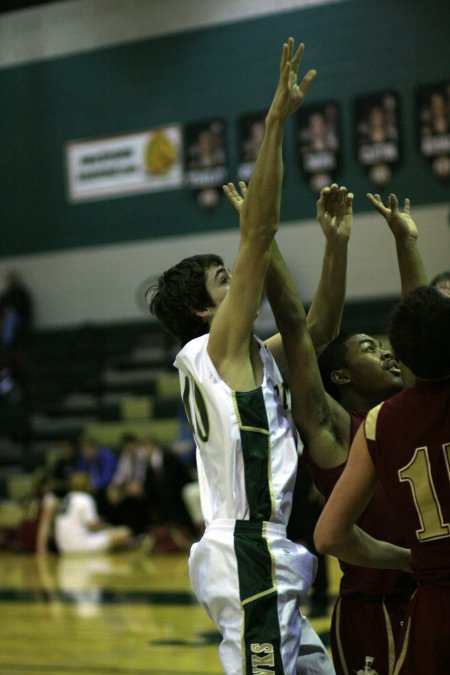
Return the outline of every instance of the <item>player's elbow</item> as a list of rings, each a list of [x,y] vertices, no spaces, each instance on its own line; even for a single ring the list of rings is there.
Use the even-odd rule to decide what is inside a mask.
[[[326,522],[322,522],[319,520],[314,533],[314,544],[319,554],[334,555],[339,542],[336,532]]]
[[[277,311],[276,316],[277,324],[281,330],[290,331],[294,331],[300,338],[306,331],[306,322],[304,309],[298,296],[295,292],[290,292],[290,289],[283,288],[278,295],[277,300]]]

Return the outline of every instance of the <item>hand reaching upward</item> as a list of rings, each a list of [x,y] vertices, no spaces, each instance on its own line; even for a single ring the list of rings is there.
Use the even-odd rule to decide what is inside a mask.
[[[239,184],[240,194],[235,185],[231,182],[223,186],[223,190],[226,196],[229,201],[234,207],[239,214],[244,203],[247,192],[247,184],[243,181],[239,181],[238,186]]]
[[[284,121],[301,106],[308,91],[317,74],[315,69],[309,70],[303,78],[299,85],[297,81],[298,77],[298,72],[304,51],[304,45],[302,42],[294,53],[294,40],[291,36],[286,43],[283,44],[280,68],[280,73],[278,85],[270,108],[268,114],[268,118],[275,118]]]
[[[336,183],[322,189],[316,205],[317,218],[328,241],[348,241],[350,236],[353,218],[352,204],[353,198],[353,194],[348,192],[347,188],[343,186],[339,187]]]
[[[418,229],[410,214],[410,202],[409,198],[405,198],[404,203],[403,212],[399,208],[398,200],[395,194],[390,194],[388,198],[388,206],[384,206],[379,194],[374,194],[368,193],[367,196],[369,200],[378,212],[384,217],[396,239],[401,237],[416,239],[418,238]]]

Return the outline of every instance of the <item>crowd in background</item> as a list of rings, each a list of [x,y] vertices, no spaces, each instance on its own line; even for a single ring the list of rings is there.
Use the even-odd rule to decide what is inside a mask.
[[[186,550],[198,534],[183,496],[183,489],[195,479],[195,473],[187,458],[164,446],[155,438],[140,438],[128,433],[123,436],[117,449],[100,444],[93,437],[82,437],[78,440],[62,439],[46,465],[37,469],[35,490],[29,510],[30,514],[20,528],[18,546],[22,550],[44,554],[51,552],[87,552],[91,550],[108,550],[119,547],[133,547],[145,541],[149,550],[172,552]],[[94,534],[107,531],[111,536],[99,540],[97,549]],[[72,502],[77,495],[79,512]],[[72,518],[66,516],[73,511]],[[87,507],[85,513],[81,506]]]

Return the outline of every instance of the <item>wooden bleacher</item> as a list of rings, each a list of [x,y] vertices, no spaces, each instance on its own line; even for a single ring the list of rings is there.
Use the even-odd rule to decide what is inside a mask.
[[[72,328],[39,330],[32,334],[26,347],[26,358],[22,373],[27,409],[26,421],[22,409],[14,425],[23,432],[18,436],[13,427],[14,409],[0,417],[0,499],[8,493],[8,482],[12,482],[19,475],[28,474],[46,461],[46,455],[60,439],[77,437],[84,432],[95,436],[99,442],[115,447],[125,430],[143,436],[155,436],[167,443],[176,438],[178,427],[178,396],[177,376],[172,366],[176,346],[161,330],[156,322],[150,320],[124,324],[88,325]]]

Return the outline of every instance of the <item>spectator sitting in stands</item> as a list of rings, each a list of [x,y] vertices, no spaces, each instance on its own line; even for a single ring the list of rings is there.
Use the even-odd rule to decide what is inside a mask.
[[[107,489],[107,495],[110,518],[113,523],[130,526],[134,534],[144,533],[149,527],[149,506],[145,488],[145,483],[149,460],[147,449],[141,445],[134,434],[124,434],[121,440],[121,448],[117,468]]]
[[[60,553],[88,553],[130,547],[132,542],[131,531],[128,527],[112,527],[103,523],[100,519],[94,498],[92,496],[92,485],[89,475],[84,473],[73,473],[70,479],[70,490],[66,496],[61,502],[55,520],[55,540]]]
[[[54,535],[54,520],[61,501],[66,495],[69,489],[71,475],[76,472],[79,459],[79,451],[76,442],[71,439],[64,439],[59,442],[57,456],[41,482],[41,490],[37,497],[37,513],[34,526],[35,532],[33,537],[33,529],[32,520],[22,527],[22,546],[25,550],[34,551],[41,556],[48,553],[57,551]]]
[[[4,346],[9,347],[14,347],[20,339],[26,337],[32,325],[33,313],[32,299],[30,293],[23,283],[17,270],[10,270],[5,275],[5,287],[0,296],[0,309],[1,341]]]
[[[94,496],[100,515],[105,516],[108,512],[108,504],[106,492],[107,488],[111,481],[116,469],[117,463],[117,458],[115,453],[110,449],[106,447],[101,447],[96,439],[89,437],[81,438],[80,447],[81,454],[76,468],[80,472],[88,473],[90,477]]]

